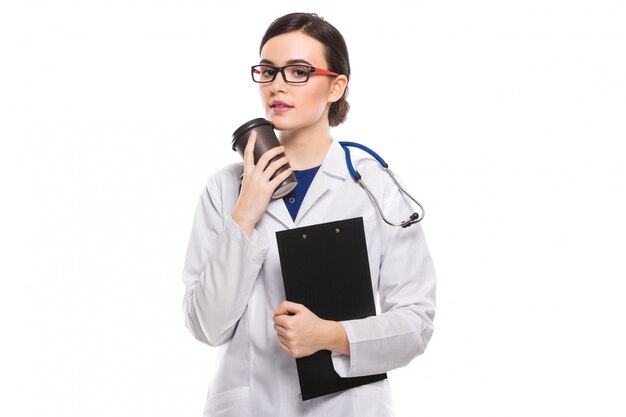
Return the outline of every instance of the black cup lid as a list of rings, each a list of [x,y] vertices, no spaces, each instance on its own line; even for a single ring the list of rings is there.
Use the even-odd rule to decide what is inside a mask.
[[[254,128],[265,124],[269,124],[273,129],[273,124],[269,121],[263,118],[257,118],[249,121],[240,126],[233,134],[233,137],[231,145],[233,150],[236,151],[235,144],[239,137],[249,130]]]

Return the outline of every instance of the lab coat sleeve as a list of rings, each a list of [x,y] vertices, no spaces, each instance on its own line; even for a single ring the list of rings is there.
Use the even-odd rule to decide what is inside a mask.
[[[227,342],[233,335],[239,320],[244,313],[255,281],[263,264],[269,245],[264,237],[255,228],[250,239],[232,218],[229,210],[223,210],[222,185],[219,177],[215,174],[209,180],[199,198],[188,245],[182,277],[186,288],[183,301],[183,313],[185,324],[196,339],[211,346],[218,346]],[[236,193],[238,184],[225,181],[225,187],[230,187],[226,192]]]
[[[379,286],[378,290],[381,306],[381,314],[362,319],[342,321],[349,342],[350,356],[332,352],[331,357],[335,371],[342,377],[352,377],[383,373],[406,365],[414,358],[424,352],[433,332],[433,323],[435,312],[435,293],[436,287],[434,267],[420,223],[405,228],[389,226],[381,220],[383,229],[382,237],[386,243],[382,248],[379,276]],[[402,195],[394,185],[393,190],[385,191],[385,198],[382,205],[387,218],[394,222],[407,219],[415,204],[409,198]]]

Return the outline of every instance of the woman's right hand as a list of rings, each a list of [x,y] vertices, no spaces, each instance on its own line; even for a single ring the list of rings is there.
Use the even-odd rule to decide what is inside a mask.
[[[293,171],[290,167],[270,181],[273,174],[282,166],[288,162],[288,158],[285,156],[267,165],[270,160],[284,151],[284,147],[279,146],[266,151],[259,159],[255,166],[253,152],[256,141],[256,131],[252,131],[244,151],[244,173],[241,190],[231,216],[235,222],[239,225],[250,239],[253,228],[263,215],[274,191]]]

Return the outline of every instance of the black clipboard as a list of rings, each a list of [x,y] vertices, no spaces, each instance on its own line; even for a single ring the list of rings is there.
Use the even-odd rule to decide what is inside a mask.
[[[302,304],[322,319],[339,321],[365,318],[376,314],[370,274],[368,256],[362,217],[358,217],[275,232],[287,300]],[[302,401],[333,393],[387,378],[386,373],[359,377],[342,378],[334,371],[330,350],[321,350],[310,356],[296,359]]]

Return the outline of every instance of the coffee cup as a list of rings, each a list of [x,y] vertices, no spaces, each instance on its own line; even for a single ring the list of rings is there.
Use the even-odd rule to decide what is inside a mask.
[[[257,135],[253,152],[254,154],[254,163],[256,164],[263,153],[273,148],[281,145],[275,133],[273,124],[269,121],[263,118],[257,118],[247,122],[242,125],[233,133],[232,144],[232,149],[240,154],[243,159],[244,153],[250,134],[255,130]],[[273,199],[281,198],[291,192],[297,185],[297,180],[294,174],[292,174],[280,183],[272,195]],[[290,167],[288,162],[278,168],[272,176],[270,180],[283,172]],[[285,155],[284,152],[272,158],[268,163],[268,167],[274,161],[281,158]]]

